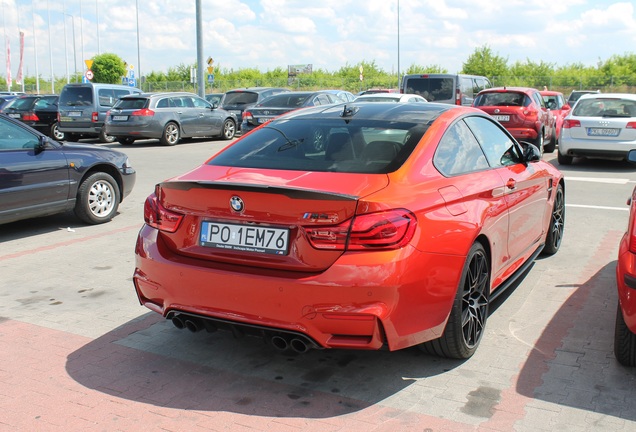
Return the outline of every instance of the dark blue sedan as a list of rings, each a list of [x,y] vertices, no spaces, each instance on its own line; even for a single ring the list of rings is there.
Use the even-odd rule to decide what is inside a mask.
[[[60,143],[42,134],[26,125],[0,113],[0,224],[74,210],[76,216],[85,223],[96,224],[110,221],[116,214],[120,203],[131,191],[136,181],[136,172],[129,164],[127,156],[123,153],[91,144]]]

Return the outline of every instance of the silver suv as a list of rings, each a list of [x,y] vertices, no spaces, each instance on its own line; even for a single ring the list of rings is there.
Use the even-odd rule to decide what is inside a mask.
[[[181,138],[202,137],[217,137],[227,140],[234,138],[238,122],[235,115],[216,106],[195,94],[186,92],[175,92],[173,93],[148,93],[126,96],[119,99],[107,114],[105,124],[106,133],[112,136],[123,145],[129,145],[138,139],[159,139],[161,144],[171,146],[177,144]]]

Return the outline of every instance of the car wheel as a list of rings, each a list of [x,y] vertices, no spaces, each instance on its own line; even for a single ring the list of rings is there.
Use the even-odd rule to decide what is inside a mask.
[[[125,145],[130,145],[134,143],[135,139],[131,137],[117,137],[116,139],[120,144]]]
[[[58,141],[63,141],[65,138],[65,133],[61,132],[59,129],[59,123],[55,122],[51,127],[49,136],[54,139]]]
[[[161,144],[169,146],[173,146],[179,142],[180,136],[179,126],[173,122],[169,122],[164,128],[163,134],[160,139]]]
[[[114,216],[117,211],[120,200],[120,193],[118,185],[111,175],[103,172],[98,172],[91,175],[81,183],[78,189],[76,204],[74,211],[77,217],[83,221],[90,224],[98,224],[110,221]]]
[[[631,367],[636,366],[636,334],[632,333],[626,324],[619,304],[617,308],[615,329],[614,346],[614,350],[615,356],[618,362],[625,366]]]
[[[544,133],[542,129],[538,134],[538,135],[534,143],[540,151],[541,154],[545,153],[544,152]]]
[[[564,155],[559,151],[557,154],[557,159],[559,164],[564,165],[571,165],[573,161],[573,157],[571,156]]]
[[[466,359],[474,354],[484,333],[488,314],[490,279],[490,269],[488,257],[483,246],[477,242],[470,249],[463,269],[459,285],[443,335],[438,339],[427,342],[419,346],[426,352],[449,358]]]
[[[236,133],[236,127],[235,122],[230,119],[226,119],[223,125],[223,131],[221,137],[225,140],[229,140],[233,139]]]
[[[547,153],[552,153],[555,151],[556,147],[556,132],[553,132],[552,136],[549,143],[548,144],[544,146],[544,152]]]
[[[105,143],[111,143],[115,142],[116,138],[113,136],[107,135],[104,128],[103,127],[100,131],[99,137],[98,137],[100,142]]]
[[[558,251],[563,237],[565,216],[564,193],[562,185],[558,184],[555,197],[554,204],[546,238],[546,243],[542,253],[548,255],[553,255]]]

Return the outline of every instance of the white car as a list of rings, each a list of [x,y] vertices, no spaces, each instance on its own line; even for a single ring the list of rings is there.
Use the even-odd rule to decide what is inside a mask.
[[[608,93],[606,94],[585,94],[579,99],[574,107],[564,120],[559,141],[558,156],[558,163],[568,165],[572,163],[574,157],[583,157],[625,160],[629,150],[636,149],[636,94]]]
[[[415,94],[386,93],[385,93],[376,93],[372,94],[361,95],[356,98],[356,102],[399,102],[403,103],[408,102],[428,102],[425,98],[419,95]]]

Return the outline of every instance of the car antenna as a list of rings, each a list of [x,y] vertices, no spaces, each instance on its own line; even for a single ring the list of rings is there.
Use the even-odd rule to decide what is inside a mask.
[[[348,108],[345,104],[341,113],[340,114],[341,117],[350,117],[354,115],[357,110],[357,108]]]

